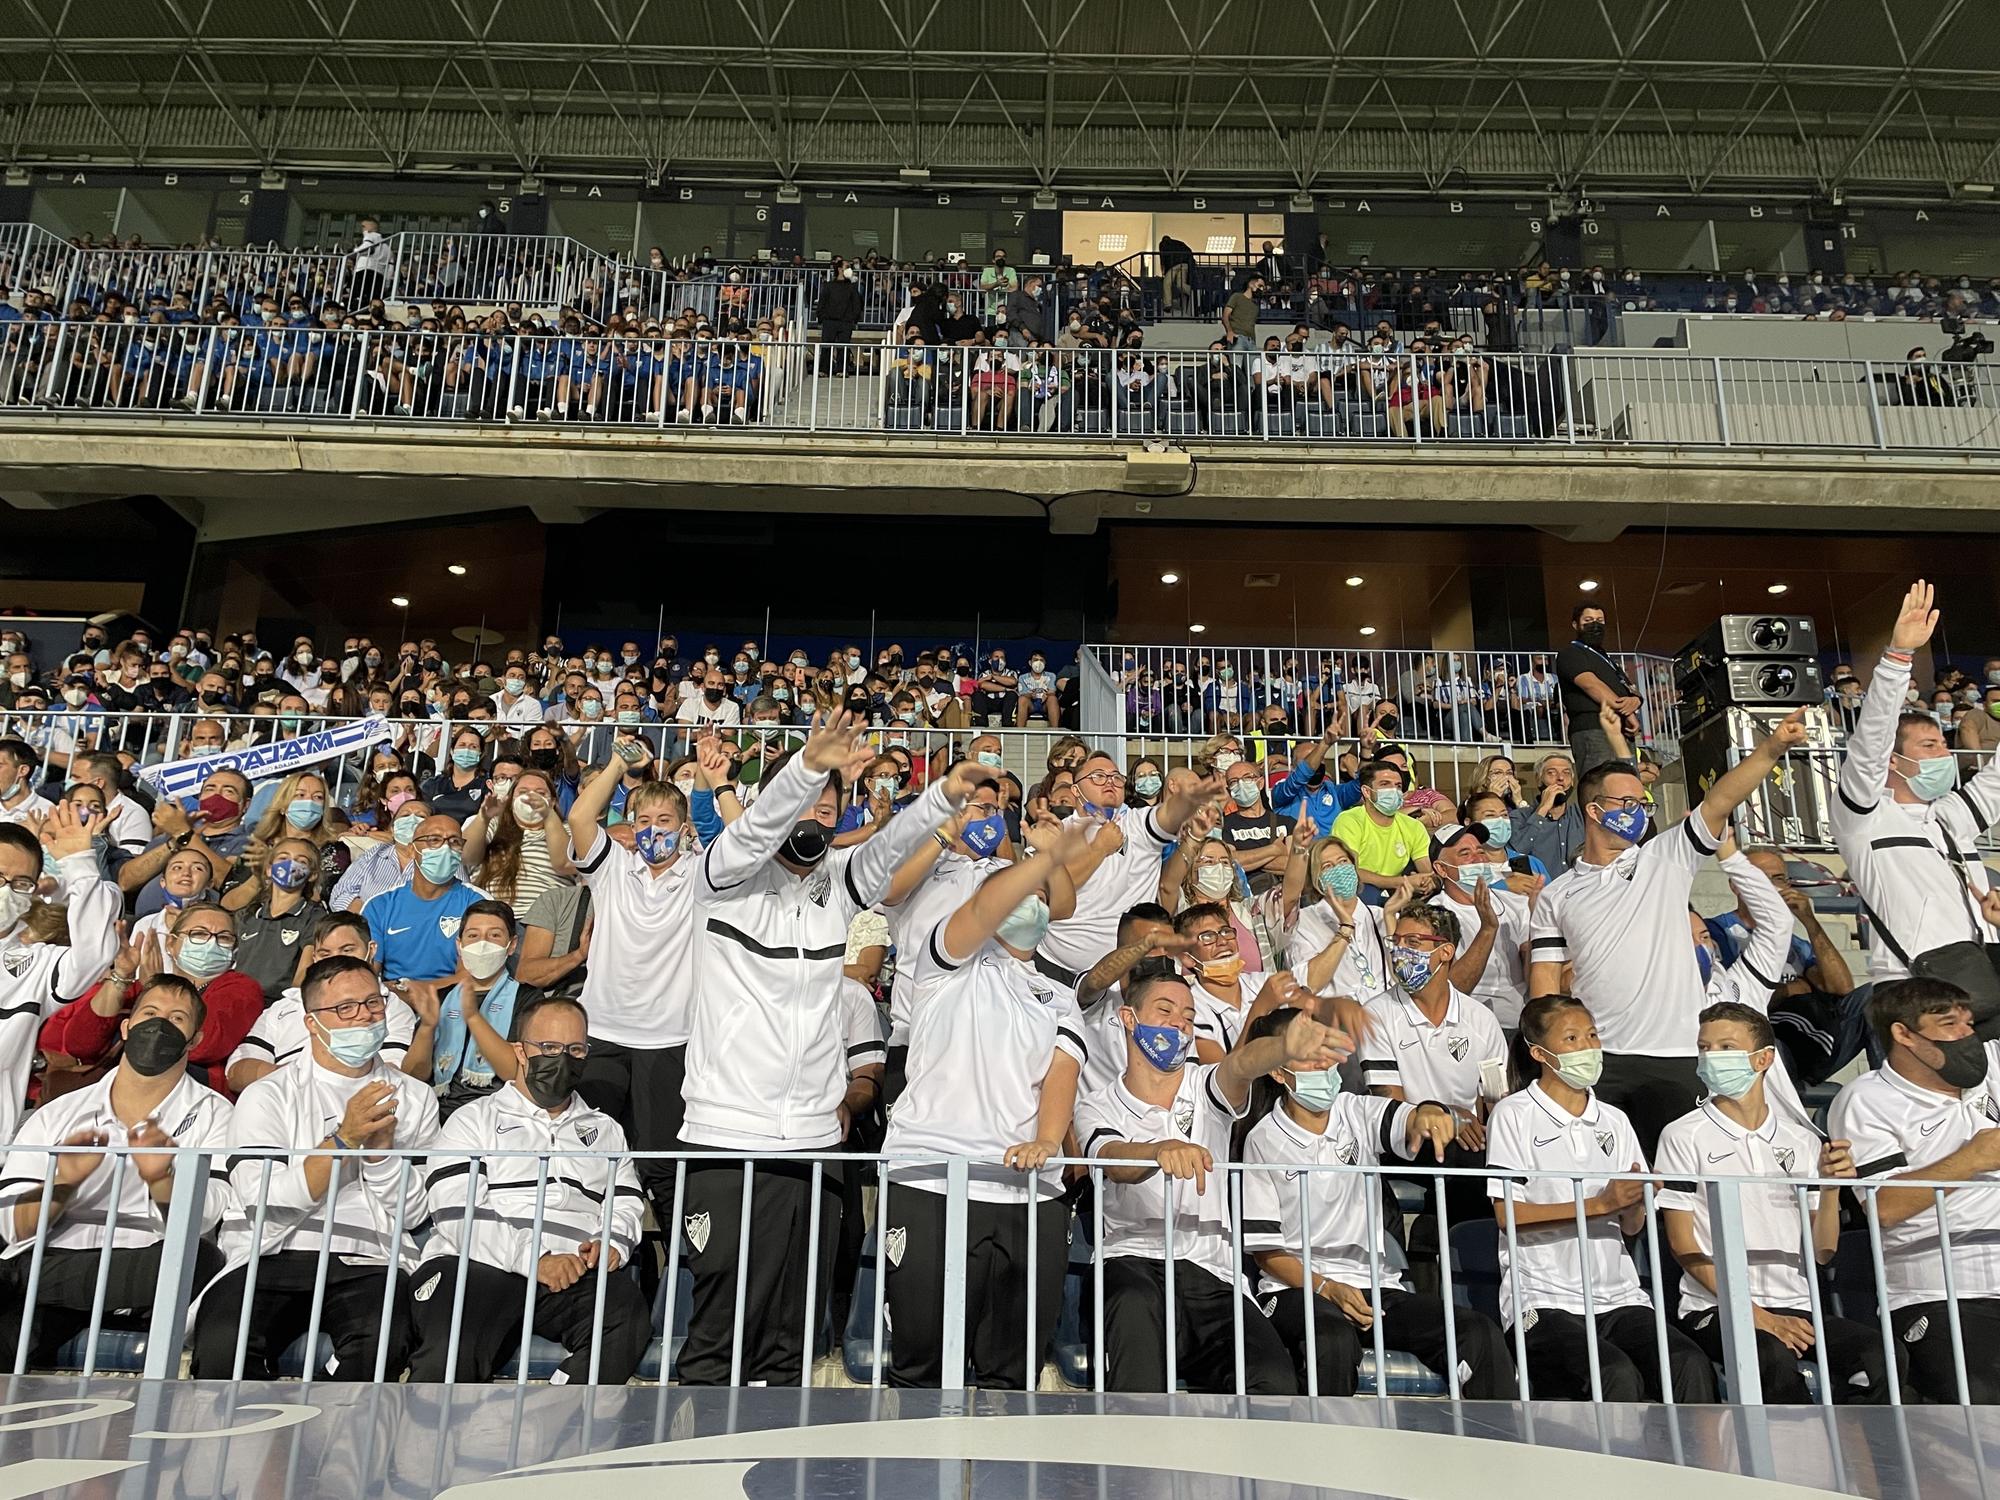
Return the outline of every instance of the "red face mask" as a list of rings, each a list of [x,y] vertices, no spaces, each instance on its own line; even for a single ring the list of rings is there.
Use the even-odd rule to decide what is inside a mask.
[[[241,805],[226,795],[218,792],[205,795],[198,802],[199,809],[210,823],[222,823],[233,819],[240,813]]]

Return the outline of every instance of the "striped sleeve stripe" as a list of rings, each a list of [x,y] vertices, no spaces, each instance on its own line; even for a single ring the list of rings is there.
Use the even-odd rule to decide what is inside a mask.
[[[1900,1151],[1859,1165],[1856,1170],[1858,1177],[1865,1178],[1879,1175],[1908,1165],[1907,1155]]]
[[[1089,1156],[1095,1153],[1095,1149],[1099,1142],[1107,1137],[1114,1141],[1122,1141],[1126,1138],[1113,1128],[1107,1126],[1098,1128],[1092,1132],[1084,1146],[1084,1155]]]
[[[1275,1235],[1281,1233],[1280,1221],[1259,1219],[1245,1219],[1243,1226],[1246,1235],[1257,1234]]]
[[[1069,1041],[1079,1052],[1087,1056],[1088,1048],[1084,1038],[1075,1030],[1066,1026],[1058,1026],[1058,1036]]]
[[[1561,935],[1546,937],[1532,938],[1530,946],[1532,951],[1553,950],[1563,950],[1566,946],[1566,940]]]

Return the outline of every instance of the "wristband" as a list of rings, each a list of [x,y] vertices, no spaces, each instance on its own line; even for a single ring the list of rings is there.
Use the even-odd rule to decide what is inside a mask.
[[[951,847],[949,839],[940,831],[934,829],[931,836],[935,841],[940,851],[949,852]]]

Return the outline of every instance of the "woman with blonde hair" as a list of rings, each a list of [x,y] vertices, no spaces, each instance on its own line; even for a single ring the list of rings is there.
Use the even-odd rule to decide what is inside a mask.
[[[1510,755],[1496,753],[1485,757],[1478,763],[1466,795],[1491,793],[1503,801],[1510,813],[1525,806],[1514,759]]]
[[[325,896],[346,869],[352,855],[326,815],[331,800],[329,783],[318,772],[302,769],[281,781],[255,826],[244,856],[252,877],[228,889],[221,903],[234,913],[254,904],[264,893],[261,875],[277,842],[290,838],[302,840],[316,852],[305,888],[309,896]]]
[[[492,898],[506,902],[516,912],[526,912],[540,895],[558,882],[573,879],[576,873],[568,857],[568,839],[557,801],[556,781],[549,772],[532,767],[521,770],[507,798],[489,797],[467,828],[464,866],[467,876]]]
[[[262,985],[266,1003],[274,1003],[295,980],[298,957],[328,913],[320,877],[323,848],[301,833],[285,833],[268,844],[256,844],[251,876],[228,890],[219,904],[237,914],[238,955],[236,968]],[[262,940],[273,934],[279,939],[274,943]]]
[[[1383,913],[1359,900],[1359,866],[1352,849],[1340,838],[1328,834],[1311,841],[1298,865],[1301,891],[1287,950],[1290,967],[1300,982],[1319,996],[1349,996],[1365,1002],[1389,988],[1390,971]]]

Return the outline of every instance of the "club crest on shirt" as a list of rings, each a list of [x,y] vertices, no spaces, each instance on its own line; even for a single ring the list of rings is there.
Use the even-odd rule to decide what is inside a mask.
[[[814,905],[824,908],[830,896],[831,890],[831,875],[822,864],[807,881],[804,892],[806,899]]]
[[[1796,1159],[1796,1152],[1792,1147],[1774,1147],[1774,1156],[1783,1171],[1789,1174],[1793,1169]]]
[[[461,926],[461,918],[457,916],[441,917],[438,924],[440,934],[447,938],[454,938]]]
[[[1600,1130],[1593,1133],[1602,1152],[1608,1157],[1612,1155],[1615,1139],[1615,1135],[1610,1130]]]
[[[1261,1310],[1268,1319],[1274,1315],[1278,1299],[1274,1293],[1265,1299],[1261,1306]]]
[[[1454,1061],[1463,1061],[1469,1052],[1469,1038],[1462,1035],[1457,1035],[1447,1038],[1447,1051]]]
[[[419,1303],[426,1303],[434,1296],[442,1280],[442,1271],[440,1270],[425,1280],[413,1293],[414,1300]]]
[[[1351,1166],[1358,1164],[1358,1148],[1352,1137],[1342,1136],[1335,1142],[1334,1155],[1341,1164]]]
[[[293,946],[300,934],[299,929],[280,929],[280,935],[281,943],[287,947]]]
[[[1980,1107],[1982,1114],[1991,1121],[2000,1122],[2000,1101],[1996,1101],[1992,1094],[1988,1093],[1981,1098]]]
[[[901,1225],[887,1229],[884,1239],[884,1252],[892,1267],[899,1267],[906,1249],[907,1239],[907,1229]]]
[[[578,1138],[585,1147],[593,1146],[599,1135],[599,1131],[597,1127],[590,1125],[578,1126]]]
[[[22,947],[13,950],[0,957],[0,965],[10,977],[18,978],[31,964],[33,957],[32,950]]]
[[[174,1127],[170,1134],[176,1141],[182,1140],[197,1121],[200,1111],[197,1109],[192,1111]]]
[[[1914,1321],[1905,1332],[1903,1336],[1905,1342],[1911,1344],[1921,1341],[1927,1334],[1929,1326],[1929,1320],[1927,1315],[1923,1315]]]
[[[1177,1129],[1184,1135],[1191,1135],[1195,1112],[1193,1100],[1177,1100],[1173,1109],[1173,1116]]]
[[[684,1220],[684,1229],[687,1239],[696,1253],[704,1251],[710,1237],[711,1229],[711,1217],[706,1211],[687,1215]]]

